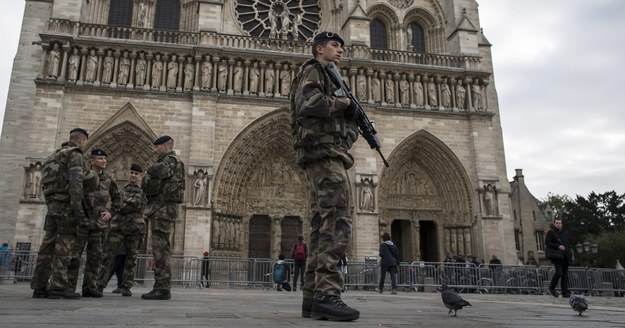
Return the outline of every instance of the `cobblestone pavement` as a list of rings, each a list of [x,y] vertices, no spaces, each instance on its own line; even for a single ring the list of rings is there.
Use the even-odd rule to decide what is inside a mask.
[[[567,299],[538,295],[496,295],[462,294],[473,306],[459,311],[457,317],[449,316],[438,293],[400,293],[396,295],[382,294],[375,292],[349,291],[343,295],[344,302],[361,311],[360,319],[353,322],[335,322],[301,318],[301,293],[254,289],[242,290],[238,289],[192,288],[176,288],[172,290],[172,299],[168,301],[147,301],[139,297],[149,289],[138,287],[132,289],[133,297],[125,297],[111,293],[112,288],[105,289],[105,296],[99,299],[89,298],[69,300],[34,299],[27,283],[0,285],[0,325],[4,327],[100,327],[104,326],[163,327],[243,327],[268,328],[293,326],[302,327],[336,327],[340,326],[363,327],[574,327],[625,327],[625,298],[613,297],[587,297],[590,309],[581,317],[569,307]]]

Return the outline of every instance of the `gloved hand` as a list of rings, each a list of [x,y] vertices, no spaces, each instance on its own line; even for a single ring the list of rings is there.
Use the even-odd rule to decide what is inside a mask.
[[[355,102],[351,101],[350,102],[350,103],[344,112],[344,116],[345,118],[354,120],[356,118],[358,107]]]
[[[73,226],[77,227],[85,220],[85,216],[83,212],[79,209],[76,209],[72,211],[72,217],[70,221],[70,222]]]

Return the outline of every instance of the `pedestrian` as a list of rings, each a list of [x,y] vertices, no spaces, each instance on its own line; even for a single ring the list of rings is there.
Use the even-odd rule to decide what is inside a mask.
[[[209,288],[210,286],[210,278],[209,280],[210,273],[210,269],[209,254],[206,250],[203,254],[203,257],[201,261],[201,286],[204,287]]]
[[[142,180],[141,186],[147,197],[148,201],[145,217],[146,221],[149,220],[152,231],[152,249],[154,268],[154,286],[152,291],[142,295],[142,299],[161,300],[167,300],[171,298],[171,252],[170,237],[174,223],[179,213],[179,204],[183,202],[185,186],[185,170],[183,162],[178,158],[174,150],[174,140],[170,136],[164,135],[154,141],[155,153],[158,157],[157,161],[147,171]]]
[[[341,291],[344,281],[336,264],[346,251],[351,237],[352,223],[349,200],[351,199],[346,170],[353,166],[355,158],[348,152],[358,137],[358,127],[354,120],[359,108],[346,97],[334,96],[335,87],[324,67],[330,63],[339,64],[343,50],[344,42],[337,33],[329,32],[320,32],[313,38],[312,51],[314,58],[307,61],[301,66],[294,80],[291,94],[292,124],[295,150],[297,155],[297,164],[305,171],[310,188],[311,209],[310,218],[311,229],[309,242],[310,246],[303,291],[302,316],[343,321],[356,320],[359,316],[359,311],[348,306],[341,300]]]
[[[118,211],[111,221],[111,229],[106,244],[105,255],[103,260],[102,271],[100,272],[98,289],[100,293],[106,287],[114,272],[118,278],[117,287],[112,293],[119,293],[123,296],[132,296],[131,288],[134,284],[135,273],[139,248],[145,238],[146,226],[143,216],[143,211],[147,203],[147,199],[139,184],[143,171],[142,167],[135,163],[130,166],[128,175],[129,179],[128,183],[123,186],[121,193],[121,199]]]
[[[392,241],[388,233],[383,233],[382,238],[383,242],[381,243],[379,248],[380,264],[380,270],[379,293],[382,294],[384,286],[386,273],[388,272],[390,274],[391,282],[391,288],[392,286],[391,294],[397,294],[397,276],[399,261],[399,254],[398,250],[396,246]]]
[[[276,285],[276,290],[281,292],[284,286],[285,291],[286,290],[290,292],[291,288],[288,284],[289,279],[290,275],[290,269],[289,265],[285,262],[285,258],[284,254],[279,254],[279,260],[274,264],[273,271],[273,280]]]
[[[9,247],[8,243],[4,242],[6,243],[2,243],[2,246],[0,246],[0,278],[7,274],[10,262],[11,262],[11,256]]]
[[[82,296],[99,298],[103,296],[98,289],[98,277],[102,260],[102,247],[105,231],[108,227],[109,221],[119,206],[120,196],[116,182],[105,170],[107,163],[107,153],[100,149],[91,150],[90,166],[98,175],[99,182],[98,189],[87,194],[85,201],[85,207],[88,211],[87,218],[78,226],[76,242],[72,251],[72,259],[68,268],[68,279],[72,290],[76,290],[82,254],[86,246],[86,261],[83,278],[82,289]]]
[[[304,237],[300,235],[297,242],[293,245],[292,250],[292,257],[294,261],[294,274],[293,291],[297,291],[298,278],[301,284],[299,288],[302,288],[304,284],[304,273],[306,269],[306,260],[308,256],[308,248],[306,243],[304,243]]]
[[[83,154],[84,146],[88,140],[88,134],[84,129],[76,128],[70,131],[69,140],[46,159],[42,167],[42,188],[46,203],[47,211],[44,224],[45,234],[38,252],[37,260],[31,283],[33,291],[33,298],[74,299],[80,298],[80,294],[74,292],[70,287],[68,279],[68,266],[73,254],[72,250],[76,241],[76,229],[86,218],[83,202],[85,198],[86,192],[96,190],[98,185],[98,175],[88,169]]]
[[[568,287],[568,268],[571,263],[572,265],[572,254],[568,239],[565,233],[562,231],[563,223],[561,218],[555,217],[552,225],[545,238],[546,250],[546,256],[548,252],[561,255],[550,258],[555,267],[555,271],[548,289],[551,295],[557,298],[558,295],[555,289],[560,279],[561,294],[563,298],[569,298],[571,293]]]

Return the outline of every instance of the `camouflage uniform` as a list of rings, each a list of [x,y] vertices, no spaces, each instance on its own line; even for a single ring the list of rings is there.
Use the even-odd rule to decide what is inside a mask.
[[[99,276],[99,288],[104,289],[113,275],[113,265],[118,249],[124,244],[127,251],[123,274],[123,284],[118,284],[124,288],[129,289],[133,286],[138,251],[139,247],[143,240],[146,232],[146,225],[143,216],[143,210],[148,201],[141,187],[137,184],[129,182],[122,188],[122,200],[119,210],[112,220],[111,225],[111,229],[106,243],[102,269]]]
[[[88,203],[92,206],[92,210],[87,220],[83,221],[78,228],[77,235],[77,239],[72,252],[74,256],[70,262],[68,269],[68,277],[71,289],[76,290],[82,254],[86,245],[86,263],[83,277],[82,292],[86,294],[96,289],[98,285],[98,276],[102,259],[103,239],[104,232],[108,227],[108,222],[103,221],[101,218],[103,212],[108,211],[114,216],[120,201],[120,194],[116,183],[112,177],[104,171],[98,175],[99,179],[98,190],[88,193],[87,198]]]
[[[48,281],[52,275],[49,290],[64,290],[69,288],[68,275],[68,265],[73,255],[71,252],[76,239],[76,227],[85,216],[82,203],[85,191],[91,186],[97,185],[97,176],[87,168],[83,154],[79,147],[71,142],[66,142],[45,161],[56,158],[56,163],[53,168],[45,168],[56,173],[43,172],[42,185],[47,207],[47,212],[44,225],[45,235],[39,250],[35,269],[31,282],[31,288],[36,291],[45,291],[48,286]],[[85,179],[89,174],[91,178]]]
[[[184,164],[176,155],[174,150],[161,156],[148,170],[142,181],[142,187],[148,199],[148,203],[145,214],[146,221],[150,220],[152,231],[152,248],[154,263],[154,274],[155,280],[153,290],[171,290],[171,272],[171,253],[170,236],[174,222],[178,215],[178,204],[182,203],[185,189],[184,172]]]
[[[310,299],[315,295],[340,295],[343,283],[343,278],[337,266],[338,261],[345,254],[351,235],[352,222],[349,211],[349,188],[346,170],[353,166],[354,160],[348,151],[358,137],[358,127],[353,120],[344,118],[348,105],[346,101],[333,95],[335,87],[319,61],[312,59],[302,65],[295,80],[291,100],[292,118],[291,122],[293,135],[294,147],[297,153],[297,164],[305,170],[310,188],[311,219],[310,247],[303,291],[304,299]]]

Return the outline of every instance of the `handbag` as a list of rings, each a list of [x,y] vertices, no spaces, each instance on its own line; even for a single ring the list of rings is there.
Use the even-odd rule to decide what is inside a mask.
[[[564,252],[558,249],[546,248],[545,251],[545,256],[547,259],[554,260],[564,260],[565,256]]]

